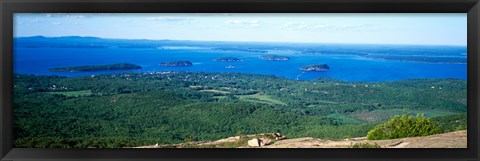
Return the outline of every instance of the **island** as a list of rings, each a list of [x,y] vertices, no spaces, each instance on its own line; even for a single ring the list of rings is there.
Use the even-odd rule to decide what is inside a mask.
[[[218,58],[214,59],[214,61],[225,62],[236,62],[243,61],[243,59],[232,57],[221,57],[223,58]]]
[[[193,65],[192,62],[188,61],[175,61],[173,62],[164,62],[159,64],[162,66],[178,67],[187,66],[191,66]]]
[[[102,65],[86,66],[81,66],[65,67],[53,68],[49,69],[49,71],[54,72],[90,72],[95,71],[114,70],[124,70],[137,69],[141,69],[142,67],[137,65],[125,63],[121,63],[117,64]]]
[[[300,68],[300,70],[305,71],[317,71],[322,72],[327,71],[331,68],[326,64],[314,64],[316,65],[311,65],[305,66]]]
[[[263,55],[259,57],[263,59],[265,60],[276,61],[287,61],[291,58],[285,56],[275,55]]]
[[[267,51],[259,49],[255,49],[241,48],[233,48],[225,47],[223,48],[215,48],[215,50],[228,51],[241,52],[245,52],[260,53],[266,53]]]

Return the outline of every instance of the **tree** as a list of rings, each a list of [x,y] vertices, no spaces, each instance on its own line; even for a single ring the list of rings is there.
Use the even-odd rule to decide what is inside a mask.
[[[442,132],[437,123],[436,123],[429,118],[427,118],[422,114],[417,114],[416,116],[412,114],[403,114],[400,116],[395,116],[390,120],[383,124],[379,125],[372,130],[368,132],[367,137],[370,140],[376,140],[391,139],[408,137],[425,136],[430,135],[437,134]]]

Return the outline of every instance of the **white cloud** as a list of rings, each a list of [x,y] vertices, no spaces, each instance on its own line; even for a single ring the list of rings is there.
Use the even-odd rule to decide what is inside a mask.
[[[146,19],[149,19],[147,20],[158,21],[168,22],[181,23],[198,23],[199,21],[195,19],[190,18],[178,17],[151,17]]]
[[[63,23],[59,22],[52,22],[53,25],[61,25]]]
[[[339,25],[317,24],[309,24],[302,22],[288,22],[280,26],[282,29],[301,30],[331,30],[344,31],[349,30],[353,31],[370,30],[372,29],[373,25],[369,24],[357,24],[353,25],[349,24]]]
[[[245,25],[251,26],[252,27],[256,27],[260,26],[260,21],[256,20],[249,20],[241,19],[238,19],[234,20],[228,20],[223,23],[230,24]]]
[[[82,14],[76,13],[49,13],[51,14],[46,14],[46,17],[53,18],[68,18],[81,19],[86,18],[86,16]]]

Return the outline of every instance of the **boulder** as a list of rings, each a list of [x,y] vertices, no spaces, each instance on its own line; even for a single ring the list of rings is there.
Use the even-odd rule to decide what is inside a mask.
[[[272,140],[268,138],[262,138],[260,139],[261,141],[260,145],[261,143],[261,147],[262,146],[268,145],[272,143]]]
[[[256,139],[252,139],[248,141],[248,145],[254,147],[258,147],[263,146],[261,144],[261,140],[259,139],[254,138]]]
[[[273,136],[277,139],[275,140],[280,140],[287,139],[287,137],[282,135],[283,134],[277,133],[275,133],[271,136]]]

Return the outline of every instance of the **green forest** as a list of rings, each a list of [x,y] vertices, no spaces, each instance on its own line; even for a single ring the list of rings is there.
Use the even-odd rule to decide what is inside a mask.
[[[242,134],[254,134],[279,132],[291,138],[302,137],[312,137],[326,139],[340,139],[366,136],[369,131],[397,115],[407,112],[415,114],[421,113],[439,124],[441,132],[445,132],[466,129],[467,111],[467,86],[465,80],[453,79],[413,79],[383,82],[346,82],[332,79],[294,80],[268,75],[228,73],[172,72],[130,73],[123,73],[74,77],[23,75],[18,74],[14,76],[14,147],[69,148],[86,148],[93,147],[104,148],[127,147],[160,144],[172,144],[190,141],[209,141]]]

